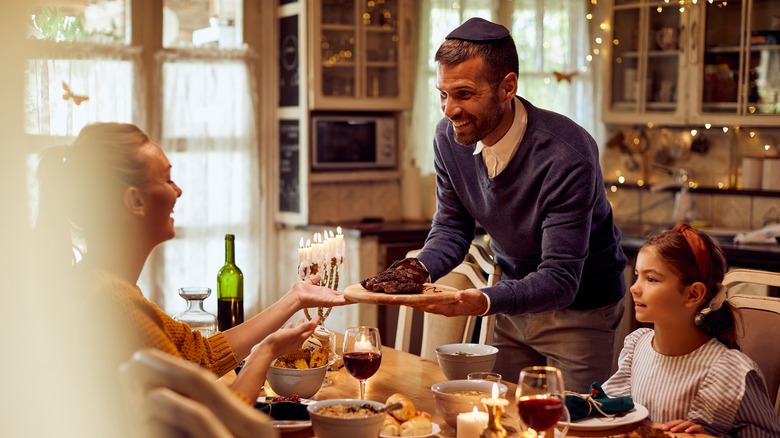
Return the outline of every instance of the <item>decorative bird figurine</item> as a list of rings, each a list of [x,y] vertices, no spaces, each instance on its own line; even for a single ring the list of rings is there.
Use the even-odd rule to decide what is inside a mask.
[[[89,97],[85,95],[78,95],[74,94],[69,86],[63,81],[62,84],[63,89],[65,92],[62,97],[62,99],[67,101],[72,99],[74,103],[78,106],[83,102],[89,100]]]
[[[575,76],[579,74],[579,71],[576,70],[568,73],[557,72],[559,71],[553,71],[554,76],[555,75],[557,82],[566,81],[570,83],[571,83],[571,79]]]

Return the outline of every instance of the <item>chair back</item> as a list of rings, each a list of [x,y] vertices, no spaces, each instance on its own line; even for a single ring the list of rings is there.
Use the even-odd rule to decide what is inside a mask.
[[[436,357],[435,349],[441,345],[453,343],[464,343],[471,342],[479,320],[480,328],[478,342],[484,344],[492,343],[495,319],[494,314],[485,317],[469,316],[460,316],[450,317],[424,312],[423,317],[423,330],[421,334],[412,332],[412,324],[414,309],[406,306],[399,306],[399,313],[396,337],[395,349],[409,352],[412,336],[421,336],[421,346],[420,357],[435,361]],[[483,248],[475,244],[471,244],[468,254],[462,263],[458,265],[449,273],[436,281],[436,284],[448,286],[461,290],[474,288],[479,289],[494,285],[500,280],[500,268],[496,265]],[[407,253],[407,257],[415,257],[420,250],[414,250]]]
[[[780,298],[754,295],[737,294],[729,297],[729,302],[740,311],[743,329],[742,337],[737,339],[742,351],[757,363],[765,378],[770,398],[775,403],[775,409],[780,415],[780,398],[778,394],[780,390],[780,350],[777,346],[776,339],[771,335],[780,325]],[[741,283],[748,283],[772,286],[780,286],[780,273],[742,269],[727,272],[723,283],[728,288]]]
[[[243,402],[211,373],[195,364],[154,349],[145,349],[136,352],[130,360],[122,365],[120,369],[124,391],[131,411],[141,427],[147,429],[147,434],[156,436],[231,437],[278,437],[279,433],[273,426],[269,417]]]

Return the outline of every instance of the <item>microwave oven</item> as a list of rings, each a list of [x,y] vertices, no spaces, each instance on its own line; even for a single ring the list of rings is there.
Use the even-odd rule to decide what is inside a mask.
[[[314,115],[311,121],[311,170],[339,170],[343,171],[354,170],[387,169],[395,168],[397,164],[397,153],[398,149],[396,133],[396,123],[394,117],[385,115]]]

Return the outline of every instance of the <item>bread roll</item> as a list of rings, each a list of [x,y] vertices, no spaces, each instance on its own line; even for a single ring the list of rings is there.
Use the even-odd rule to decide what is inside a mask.
[[[415,436],[428,435],[432,433],[432,424],[430,419],[418,414],[400,425],[400,436]]]
[[[391,411],[390,412],[395,418],[401,422],[405,422],[416,415],[416,409],[410,399],[402,394],[398,393],[395,393],[388,398],[386,402],[386,406],[395,403],[401,403],[402,407],[399,409]]]
[[[400,436],[400,423],[395,417],[390,414],[386,414],[381,433],[381,435],[390,436]]]

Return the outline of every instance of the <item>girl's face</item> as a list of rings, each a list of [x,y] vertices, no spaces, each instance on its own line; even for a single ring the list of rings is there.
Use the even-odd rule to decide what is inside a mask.
[[[144,162],[147,170],[147,180],[144,186],[139,188],[143,197],[145,226],[149,238],[155,245],[175,237],[173,214],[173,210],[177,200],[183,192],[171,179],[171,165],[163,151],[155,143],[148,142],[141,149],[141,158]]]
[[[673,321],[678,323],[681,317],[687,318],[689,312],[685,306],[687,299],[686,287],[681,281],[677,274],[658,254],[655,248],[650,245],[641,249],[636,259],[635,272],[636,279],[630,290],[635,306],[636,319],[641,322],[651,322],[657,324],[662,324],[666,321]]]

